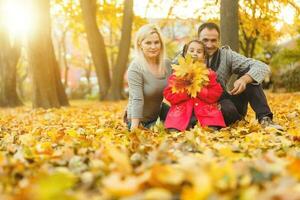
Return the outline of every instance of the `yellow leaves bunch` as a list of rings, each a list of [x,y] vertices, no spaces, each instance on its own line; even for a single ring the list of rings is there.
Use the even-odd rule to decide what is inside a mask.
[[[208,68],[205,65],[205,64],[198,61],[194,61],[192,57],[189,55],[187,55],[186,58],[180,57],[178,60],[179,64],[177,66],[176,64],[172,65],[173,70],[174,68],[175,79],[171,82],[172,90],[173,93],[178,93],[186,91],[191,97],[196,97],[197,93],[206,85],[208,84],[209,80],[208,76],[209,72]]]

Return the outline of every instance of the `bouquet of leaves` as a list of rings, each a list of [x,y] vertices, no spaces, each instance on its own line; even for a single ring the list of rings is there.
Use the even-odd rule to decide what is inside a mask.
[[[186,91],[191,97],[196,97],[198,92],[200,92],[203,87],[207,85],[209,81],[209,76],[208,78],[209,71],[205,64],[202,62],[196,61],[189,55],[187,55],[186,58],[182,57],[178,58],[179,65],[173,64],[172,67],[174,70],[175,78],[171,81],[172,91],[174,93],[178,93]]]

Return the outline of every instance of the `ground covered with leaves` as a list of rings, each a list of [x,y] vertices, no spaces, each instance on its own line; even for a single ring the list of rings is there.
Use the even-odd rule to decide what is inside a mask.
[[[0,109],[0,199],[44,200],[79,199],[89,199],[156,200],[181,199],[185,200],[218,199],[239,199],[243,200],[258,199],[300,199],[300,93],[292,94],[268,94],[268,99],[275,116],[275,121],[285,127],[285,131],[279,132],[271,128],[263,129],[254,119],[253,112],[250,112],[246,119],[228,128],[217,131],[197,127],[190,131],[179,133],[167,133],[159,123],[152,131],[140,130],[132,133],[128,132],[121,119],[126,102],[112,103],[82,102],[72,102],[73,106],[67,108],[43,110],[33,110],[26,106],[14,109]]]

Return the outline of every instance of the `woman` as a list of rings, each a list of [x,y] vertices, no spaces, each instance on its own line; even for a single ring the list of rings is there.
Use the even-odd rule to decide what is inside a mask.
[[[131,131],[141,125],[149,129],[153,125],[159,116],[161,106],[163,98],[163,90],[167,84],[167,80],[171,73],[171,69],[170,62],[166,61],[165,56],[165,48],[161,33],[155,25],[151,24],[148,24],[141,27],[136,34],[135,45],[135,57],[129,67],[127,77],[128,75],[129,95],[129,100],[127,108],[127,121],[128,127]]]

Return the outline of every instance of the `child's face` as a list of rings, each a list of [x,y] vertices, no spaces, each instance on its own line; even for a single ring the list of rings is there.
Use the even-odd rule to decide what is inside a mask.
[[[205,57],[204,56],[204,50],[202,45],[196,42],[191,42],[187,50],[187,54],[190,54],[192,57],[193,58],[198,61],[204,61]]]

